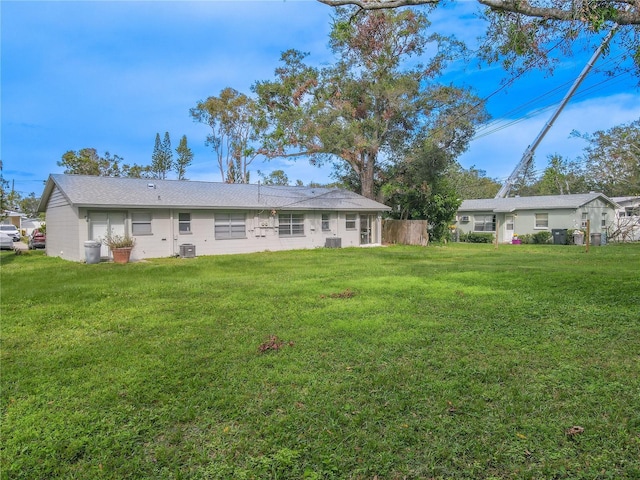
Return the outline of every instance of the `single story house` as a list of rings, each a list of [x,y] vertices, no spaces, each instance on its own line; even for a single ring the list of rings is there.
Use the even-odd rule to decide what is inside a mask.
[[[619,206],[617,211],[616,220],[612,226],[609,233],[612,238],[618,241],[640,241],[640,196],[628,196],[626,197],[612,197],[612,200],[616,202]]]
[[[0,216],[1,218],[0,223],[7,225],[13,225],[19,230],[23,230],[22,222],[26,220],[25,214],[19,212],[4,210]]]
[[[34,229],[42,228],[43,222],[38,219],[31,219],[25,216],[23,213],[5,210],[0,216],[1,218],[0,223],[3,224],[14,225],[21,233],[23,235],[27,236],[31,234]]]
[[[46,255],[77,261],[85,260],[85,242],[91,240],[101,241],[110,232],[117,235],[129,234],[135,238],[136,244],[131,256],[132,260],[173,256],[188,250],[198,255],[208,255],[311,248],[320,247],[355,246],[381,243],[381,221],[383,212],[390,210],[387,206],[352,192],[333,188],[326,188],[215,183],[211,182],[144,179],[53,174],[48,178],[39,206],[39,211],[46,212],[47,232]],[[104,245],[100,257],[107,259],[110,253]]]
[[[491,232],[496,234],[499,243],[510,243],[514,235],[534,234],[543,231],[551,231],[555,229],[586,229],[588,220],[591,233],[605,233],[615,220],[618,204],[603,194],[594,192],[585,194],[498,198],[486,199],[464,200],[458,210],[455,226],[463,233],[482,233]]]

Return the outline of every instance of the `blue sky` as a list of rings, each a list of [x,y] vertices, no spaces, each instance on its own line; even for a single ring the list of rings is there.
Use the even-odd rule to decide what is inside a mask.
[[[56,163],[66,151],[89,147],[123,157],[126,163],[149,164],[156,134],[169,131],[174,149],[182,135],[186,135],[195,159],[186,176],[192,180],[220,181],[212,151],[204,144],[208,128],[193,121],[188,112],[197,103],[229,86],[247,94],[255,81],[271,79],[282,51],[293,48],[309,53],[308,61],[320,66],[333,61],[327,45],[332,9],[313,0],[285,1],[86,1],[1,1],[1,156],[4,176],[24,196],[34,191],[38,197],[49,174],[63,172]],[[508,175],[549,118],[555,106],[586,63],[591,51],[563,62],[551,78],[534,72],[489,99],[488,109],[495,122],[484,128],[459,160],[466,169],[472,165],[501,180]],[[536,167],[542,169],[551,153],[576,159],[586,142],[569,136],[573,129],[589,134],[640,118],[640,94],[637,79],[629,75],[611,78],[596,74],[587,79],[545,138],[536,153]],[[476,2],[466,1],[430,16],[435,29],[472,41],[482,31],[483,23],[475,18]],[[468,85],[484,98],[498,89],[504,74],[498,66],[477,69],[475,65],[456,64],[449,69],[444,80]],[[252,181],[259,180],[255,170],[284,169],[291,180],[330,182],[330,167],[313,167],[304,160],[276,160],[252,163]]]

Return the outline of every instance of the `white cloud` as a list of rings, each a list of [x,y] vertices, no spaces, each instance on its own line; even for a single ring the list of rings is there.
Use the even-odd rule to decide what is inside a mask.
[[[640,94],[622,93],[568,104],[544,137],[535,154],[535,165],[537,170],[545,169],[549,155],[558,154],[568,159],[576,159],[581,155],[586,144],[583,140],[571,137],[571,131],[576,130],[582,133],[592,133],[599,130],[607,130],[615,126],[640,118]],[[489,177],[503,180],[510,174],[520,160],[527,147],[530,146],[545,126],[551,116],[551,112],[546,112],[533,118],[522,121],[472,142],[470,149],[460,157],[460,163],[466,168],[473,166],[486,172]],[[507,119],[503,124],[510,123]]]

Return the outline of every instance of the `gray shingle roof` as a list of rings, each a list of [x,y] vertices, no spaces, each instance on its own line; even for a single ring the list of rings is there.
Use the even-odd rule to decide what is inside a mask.
[[[481,211],[504,212],[510,212],[518,210],[546,209],[576,209],[590,202],[599,197],[615,206],[615,202],[604,195],[600,193],[589,193],[587,194],[518,197],[464,200],[458,210],[461,211]]]
[[[45,206],[54,185],[58,187],[70,203],[76,206],[93,207],[164,208],[170,207],[202,209],[251,209],[310,210],[376,211],[391,210],[387,206],[352,192],[340,189],[284,186],[269,186],[254,184],[231,184],[210,182],[121,178],[75,175],[51,174],[42,197],[41,209]]]

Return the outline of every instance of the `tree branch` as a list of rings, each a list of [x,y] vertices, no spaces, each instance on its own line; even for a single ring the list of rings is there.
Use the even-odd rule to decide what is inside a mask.
[[[530,17],[543,18],[561,21],[576,21],[576,12],[574,8],[574,2],[567,2],[567,9],[552,7],[534,6],[527,0],[476,0],[477,2],[494,10],[506,11],[520,14]],[[321,3],[334,7],[353,5],[365,10],[393,9],[406,6],[429,5],[440,4],[442,0],[317,0]],[[616,11],[614,21],[620,25],[640,25],[640,0],[618,0],[611,5]]]

